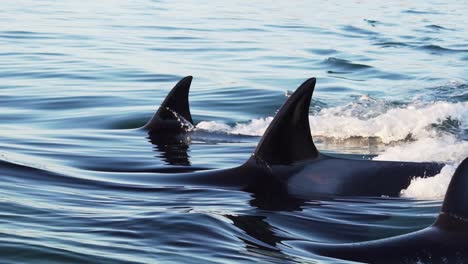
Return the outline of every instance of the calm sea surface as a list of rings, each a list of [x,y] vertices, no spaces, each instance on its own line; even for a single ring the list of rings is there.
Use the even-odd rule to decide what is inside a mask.
[[[364,241],[407,233],[429,226],[436,217],[449,180],[455,167],[468,153],[468,26],[467,1],[286,1],[279,3],[268,1],[109,1],[7,1],[0,8],[0,242],[0,263],[148,263],[171,262],[194,263],[344,263],[303,252],[287,243],[296,240],[329,243]],[[158,177],[165,173],[232,167],[242,164],[249,156],[272,117],[291,92],[308,77],[318,77],[310,114],[311,130],[318,147],[322,152],[358,158],[372,158],[384,160],[439,161],[448,164],[436,178],[413,182],[398,199],[379,197],[338,198],[294,203],[269,204],[247,192],[158,184]],[[150,118],[174,84],[185,75],[194,75],[189,101],[197,128],[204,135],[186,144],[169,145],[150,141],[145,134],[135,130]]]

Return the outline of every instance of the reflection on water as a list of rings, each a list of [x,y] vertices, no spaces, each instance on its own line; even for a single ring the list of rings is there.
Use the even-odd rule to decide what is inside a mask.
[[[306,255],[286,242],[292,240],[334,243],[364,241],[411,232],[430,225],[437,214],[447,181],[458,162],[468,154],[468,111],[467,80],[468,40],[464,2],[416,1],[403,3],[323,1],[268,3],[260,1],[223,2],[159,1],[7,1],[0,12],[0,166],[0,253],[4,263],[65,263],[246,262],[301,263],[322,261],[320,256]],[[235,167],[247,160],[274,114],[285,99],[303,80],[313,76],[319,77],[310,112],[311,131],[320,150],[352,158],[398,159],[409,161],[431,160],[450,163],[446,170],[432,181],[413,183],[405,194],[409,199],[361,198],[303,200],[288,197],[280,184],[268,180],[243,191],[163,185],[156,180],[163,174]],[[194,81],[190,93],[190,106],[196,128],[191,133],[174,136],[148,133],[135,129],[145,125],[177,80],[186,75],[194,75]]]
[[[175,135],[148,133],[148,138],[151,143],[158,154],[156,157],[160,158],[168,164],[166,165],[182,165],[187,166],[191,165],[189,158],[188,151],[191,139],[189,134]]]

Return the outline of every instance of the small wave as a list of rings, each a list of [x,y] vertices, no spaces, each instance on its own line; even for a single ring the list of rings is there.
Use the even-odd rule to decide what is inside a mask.
[[[427,161],[447,163],[460,163],[464,158],[468,156],[468,141],[461,141],[457,139],[452,135],[444,135],[439,137],[421,139],[413,142],[406,142],[406,143],[390,147],[383,153],[373,159],[380,160],[386,160],[407,161],[422,162]]]
[[[308,51],[314,54],[323,55],[327,55],[334,54],[338,53],[338,51],[334,49],[330,49],[316,48],[313,48],[309,49],[305,49]]]
[[[436,99],[443,100],[451,102],[461,102],[468,101],[468,84],[463,82],[455,81],[457,80],[453,80],[448,83],[443,85],[432,87],[427,89],[428,93],[421,94],[418,98],[428,101]]]
[[[467,49],[459,49],[442,47],[442,46],[434,44],[430,44],[422,45],[419,43],[415,42],[411,43],[407,43],[395,41],[385,41],[381,42],[377,42],[372,45],[383,47],[381,48],[392,48],[407,47],[418,50],[422,51],[429,52],[432,54],[450,54],[463,53],[467,53],[468,51]],[[430,39],[430,38],[425,41],[431,41],[434,39]]]
[[[403,42],[399,42],[385,41],[387,42],[382,42],[376,43],[373,45],[384,47],[382,48],[393,47],[405,47],[409,46],[409,45]]]
[[[426,11],[411,9],[407,10],[402,11],[402,13],[413,14],[442,14],[442,13],[435,11]]]
[[[87,75],[72,73],[57,72],[43,71],[25,71],[21,72],[13,71],[6,71],[2,73],[1,72],[0,77],[5,78],[14,78],[37,79],[60,79],[83,80],[96,80],[99,78],[92,76]]]
[[[356,103],[352,103],[345,106],[329,108],[324,109],[316,116],[311,116],[309,120],[314,135],[318,135],[343,139],[354,137],[378,137],[385,143],[410,139],[416,139],[428,137],[436,135],[439,131],[432,129],[431,125],[436,124],[440,124],[449,118],[460,122],[460,127],[463,128],[468,125],[468,102],[453,103],[443,102],[438,102],[427,104],[414,104],[402,107],[396,107],[383,103],[373,103],[372,107]]]
[[[344,26],[341,28],[345,31],[359,34],[366,35],[375,35],[379,34],[379,33],[372,31],[357,27],[353,26],[346,25],[348,26]]]
[[[439,54],[442,53],[463,53],[468,52],[468,50],[460,49],[453,49],[447,48],[437,45],[432,44],[430,45],[424,45],[419,47],[420,49],[432,52],[433,53]]]
[[[46,33],[42,33],[29,31],[0,31],[0,40],[1,38],[10,39],[24,39],[29,40],[50,39],[55,38],[53,34]]]
[[[431,29],[436,30],[451,30],[447,28],[445,28],[445,27],[433,24],[429,25],[428,25],[425,27]]]
[[[344,70],[360,70],[369,69],[373,67],[365,64],[354,63],[350,61],[342,59],[332,57],[328,57],[323,63],[328,66],[335,68],[333,69]]]
[[[144,82],[175,82],[181,79],[183,77],[171,74],[154,74],[152,73],[133,70],[126,70],[128,71],[121,72],[115,77],[119,77],[123,80],[129,81]]]
[[[373,27],[380,26],[395,26],[395,24],[393,23],[388,22],[388,21],[385,22],[372,19],[364,19],[362,20],[368,24]]]
[[[384,101],[376,100],[368,96],[360,96],[357,101],[343,106],[324,108],[315,115],[309,116],[310,127],[313,135],[329,138],[341,139],[341,140],[358,137],[365,138],[378,138],[384,143],[389,143],[397,141],[412,140],[435,137],[440,133],[449,133],[455,131],[462,131],[468,129],[468,102],[449,103],[451,102],[417,103],[406,105],[397,105]],[[216,131],[228,133],[261,136],[273,118],[269,117],[266,118],[254,119],[246,123],[239,123],[233,126],[213,121],[201,121],[196,128],[211,131]],[[455,121],[457,129],[452,129]]]
[[[295,24],[265,24],[264,26],[268,28],[279,29],[298,30],[312,30],[316,31],[321,30],[320,28],[307,25]]]
[[[365,19],[363,20],[372,26],[375,27],[376,24],[380,23],[380,22],[376,20]]]
[[[46,182],[51,185],[66,187],[76,188],[76,186],[85,186],[90,189],[97,188],[115,189],[122,190],[156,190],[159,188],[143,183],[136,183],[132,182],[127,179],[117,179],[116,173],[107,173],[95,171],[88,171],[78,170],[74,168],[55,164],[55,162],[43,158],[39,158],[27,155],[5,152],[0,152],[0,170],[4,179],[15,182],[19,182],[36,185],[38,183],[43,184]]]

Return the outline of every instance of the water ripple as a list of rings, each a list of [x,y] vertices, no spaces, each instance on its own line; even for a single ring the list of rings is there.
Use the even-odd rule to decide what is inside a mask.
[[[0,42],[0,172],[3,181],[0,190],[0,253],[5,263],[150,263],[161,262],[204,263],[289,263],[342,262],[305,254],[287,242],[300,240],[331,243],[363,241],[407,233],[428,226],[436,218],[450,169],[466,151],[468,132],[466,121],[468,41],[465,2],[415,1],[395,6],[381,1],[347,1],[279,2],[245,1],[241,2],[143,1],[5,1],[1,11]],[[308,77],[318,77],[309,119],[317,147],[323,152],[354,158],[421,160],[442,160],[451,164],[448,170],[433,181],[412,184],[405,195],[413,198],[388,199],[377,197],[344,198],[309,200],[217,188],[201,188],[190,186],[169,186],[163,180],[179,173],[239,166],[249,157],[275,113],[295,88]],[[176,82],[185,75],[194,75],[189,100],[196,129],[188,135],[178,138],[152,138],[138,128],[148,121]]]

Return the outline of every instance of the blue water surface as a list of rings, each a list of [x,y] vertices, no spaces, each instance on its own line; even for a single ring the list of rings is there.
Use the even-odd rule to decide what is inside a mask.
[[[372,117],[379,116],[394,108],[447,103],[447,108],[468,102],[468,24],[465,1],[219,1],[152,1],[148,0],[52,1],[6,1],[0,10],[0,144],[0,257],[2,263],[157,263],[161,262],[212,263],[270,262],[275,263],[344,263],[340,261],[311,255],[289,246],[287,240],[301,240],[327,243],[365,241],[411,232],[431,225],[438,213],[441,199],[406,198],[392,199],[383,197],[343,198],[271,204],[247,192],[186,186],[168,186],[158,183],[158,174],[231,167],[243,164],[259,141],[258,133],[231,133],[224,131],[208,133],[186,145],[169,146],[149,140],[146,134],[135,131],[151,117],[172,86],[185,75],[194,75],[190,96],[190,105],[195,123],[212,121],[232,127],[273,116],[289,93],[310,76],[318,79],[311,110],[313,115],[324,109],[342,109],[338,114],[352,113],[358,119],[366,120],[370,105],[364,105],[364,111],[347,111],[367,98],[384,103]],[[387,145],[384,135],[369,139],[367,134],[353,135],[364,140],[318,141],[319,150],[336,154],[345,153],[359,157],[382,153],[396,144],[406,145],[405,139]],[[431,139],[440,133],[464,144],[468,139],[468,119],[454,117],[436,121],[428,129]]]

